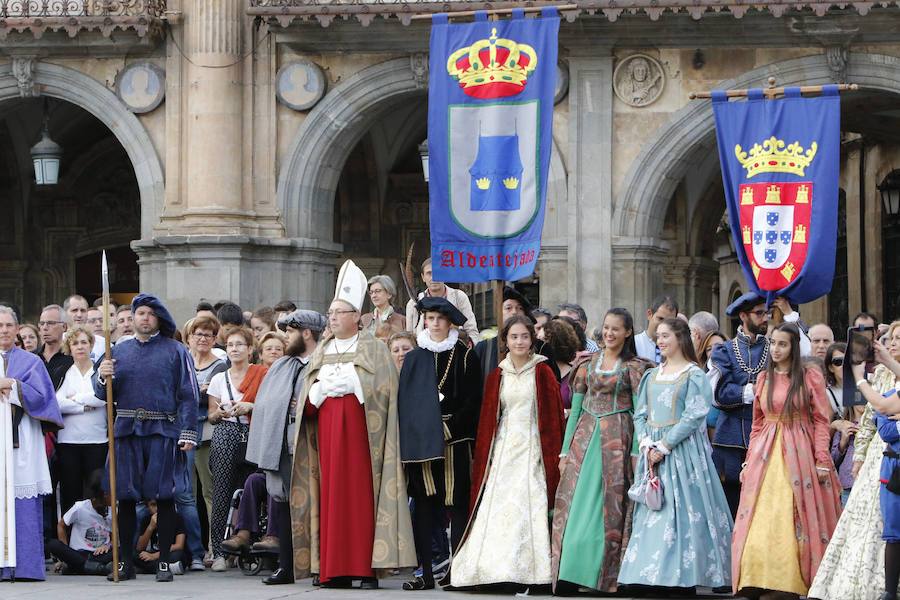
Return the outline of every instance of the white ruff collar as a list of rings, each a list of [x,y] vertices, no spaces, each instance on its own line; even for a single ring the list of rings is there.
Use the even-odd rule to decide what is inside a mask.
[[[433,352],[438,353],[450,350],[458,340],[459,334],[457,329],[451,329],[448,336],[444,341],[438,342],[433,341],[427,330],[420,331],[417,335],[417,342],[419,346]]]

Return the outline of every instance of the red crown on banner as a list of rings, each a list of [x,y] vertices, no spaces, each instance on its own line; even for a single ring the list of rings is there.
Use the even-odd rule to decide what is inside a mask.
[[[538,57],[532,46],[497,37],[497,29],[493,28],[490,38],[478,40],[470,46],[457,50],[450,55],[447,64],[447,72],[457,80],[464,93],[475,98],[495,98],[513,96],[520,93],[525,89],[528,75],[536,69]]]

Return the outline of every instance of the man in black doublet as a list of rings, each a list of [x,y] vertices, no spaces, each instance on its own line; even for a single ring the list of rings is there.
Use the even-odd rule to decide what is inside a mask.
[[[457,330],[449,328],[451,324],[458,326],[465,322],[465,316],[444,298],[422,298],[417,308],[425,315],[426,327],[417,337],[419,347],[406,355],[400,377],[398,397],[401,455],[405,468],[409,496],[416,502],[413,523],[417,553],[423,570],[423,575],[403,585],[406,590],[433,589],[431,537],[434,515],[444,508],[449,512],[451,525],[451,546],[455,550],[467,523],[471,476],[471,459],[482,395],[482,381],[480,365],[473,351],[458,339]]]

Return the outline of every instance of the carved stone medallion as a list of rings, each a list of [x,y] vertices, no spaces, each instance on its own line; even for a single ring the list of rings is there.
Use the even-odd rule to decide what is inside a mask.
[[[116,79],[116,93],[125,105],[131,112],[139,114],[151,112],[162,102],[165,96],[165,71],[154,63],[144,62],[130,64],[120,71]]]
[[[666,81],[665,73],[659,61],[652,57],[642,54],[635,54],[621,60],[614,70],[613,78],[614,90],[618,98],[623,102],[634,107],[643,107],[651,104],[657,100],[663,92]]]
[[[276,78],[276,96],[279,102],[294,110],[303,111],[313,108],[325,94],[326,88],[326,81],[322,69],[315,63],[305,60],[299,60],[285,65],[280,68]]]

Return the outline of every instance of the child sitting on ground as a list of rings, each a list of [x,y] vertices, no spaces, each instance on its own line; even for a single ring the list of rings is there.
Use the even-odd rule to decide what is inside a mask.
[[[156,574],[160,554],[159,549],[157,522],[157,504],[155,500],[150,500],[145,503],[150,513],[142,520],[140,528],[141,533],[136,546],[136,557],[134,564],[137,573],[150,574]],[[174,543],[171,545],[169,569],[174,575],[184,575],[184,564],[190,564],[190,557],[185,549],[186,537],[183,519],[176,512],[175,533]]]
[[[88,490],[91,497],[75,503],[57,523],[57,539],[48,540],[46,545],[48,552],[61,561],[63,574],[107,575],[110,571],[112,557],[110,549],[111,523],[108,499],[102,488],[102,472],[97,471],[88,480]],[[67,528],[71,528],[71,535],[67,533]]]

